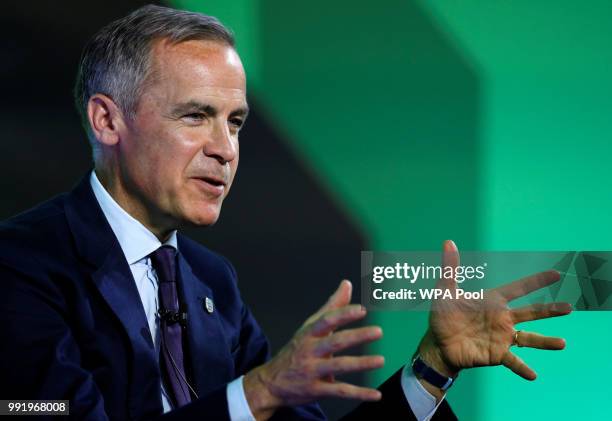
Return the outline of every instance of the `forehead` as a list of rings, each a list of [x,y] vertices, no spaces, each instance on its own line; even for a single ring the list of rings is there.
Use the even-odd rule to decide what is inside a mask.
[[[246,79],[243,67],[238,55],[233,48],[221,42],[194,40],[173,44],[165,40],[158,40],[153,43],[151,54],[151,71],[149,78],[148,88],[162,94],[169,100],[199,95],[235,101],[246,102]]]

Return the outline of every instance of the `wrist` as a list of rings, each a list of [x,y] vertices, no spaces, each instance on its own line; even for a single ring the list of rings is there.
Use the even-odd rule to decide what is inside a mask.
[[[265,366],[260,366],[245,374],[243,381],[243,386],[246,399],[252,414],[257,421],[266,420],[271,417],[276,410],[281,406],[281,402],[270,390],[265,373]]]
[[[441,374],[448,377],[456,377],[459,373],[460,369],[447,362],[443,355],[441,350],[435,341],[429,329],[419,345],[417,353],[420,354],[422,360],[429,366]]]

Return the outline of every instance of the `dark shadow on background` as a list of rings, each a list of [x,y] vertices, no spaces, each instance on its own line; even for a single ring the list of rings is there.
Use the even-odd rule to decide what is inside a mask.
[[[117,18],[144,4],[156,2],[130,0],[126,1],[111,0],[100,3],[72,0],[64,0],[60,2],[44,1],[7,2],[0,17],[0,55],[2,62],[0,69],[0,80],[2,96],[0,100],[0,164],[3,175],[0,179],[0,219],[6,218],[71,187],[92,166],[88,144],[73,104],[72,89],[81,51],[85,43],[94,32],[113,19]]]
[[[326,193],[305,171],[302,164],[292,153],[281,138],[262,117],[255,102],[251,101],[251,110],[247,124],[241,133],[239,170],[230,194],[224,203],[221,218],[212,228],[189,230],[189,235],[230,258],[238,270],[242,295],[267,333],[276,352],[285,344],[304,321],[321,306],[344,278],[359,280],[359,253],[365,243],[359,233],[336,207]],[[354,282],[354,298],[360,293],[358,282]]]
[[[387,192],[380,196],[398,210],[397,217],[377,221],[377,227],[386,233],[385,241],[412,250],[438,250],[443,239],[454,238],[462,249],[477,249],[480,212],[480,80],[475,66],[461,49],[416,1],[388,0],[380,2],[339,0],[332,2],[317,0],[299,4],[278,0],[268,0],[260,6],[262,85],[258,87],[264,98],[273,98],[273,104],[263,103],[270,120],[287,131],[285,119],[297,116],[311,125],[298,124],[301,133],[287,133],[285,140],[289,145],[300,139],[309,139],[308,148],[317,148],[316,139],[325,138],[324,142],[339,142],[340,148],[321,143],[320,150],[332,153],[340,159],[351,159],[351,168],[363,168],[363,173],[351,172],[357,177],[350,193],[373,197],[369,191],[359,192],[359,185],[378,185]],[[384,336],[394,338],[394,346],[403,346],[401,338],[421,337],[426,325],[426,315],[394,314]],[[461,378],[461,389],[452,391],[450,401],[473,419],[478,419],[478,398],[482,389],[473,373],[469,373]],[[332,420],[347,412],[356,403],[338,400],[323,403]],[[390,189],[378,175],[391,173],[395,178]],[[372,246],[370,236],[382,236],[381,232],[363,233],[367,250]],[[408,361],[414,350],[411,344],[401,351]],[[316,174],[318,162],[306,162],[307,166]],[[389,240],[388,233],[398,231],[398,241]],[[361,178],[377,180],[373,183],[360,183]],[[331,131],[337,138],[325,137]],[[342,267],[337,261],[330,267]]]

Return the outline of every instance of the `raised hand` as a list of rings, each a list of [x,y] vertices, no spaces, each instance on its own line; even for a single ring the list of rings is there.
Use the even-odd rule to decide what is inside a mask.
[[[538,273],[494,289],[485,290],[484,300],[451,299],[433,301],[429,321],[429,328],[419,347],[419,351],[422,357],[437,370],[449,376],[455,376],[461,369],[482,366],[503,365],[527,380],[534,380],[537,374],[509,349],[514,345],[549,350],[562,350],[565,346],[565,339],[545,336],[535,333],[515,330],[515,325],[524,322],[569,314],[572,310],[569,303],[534,304],[511,310],[507,303],[529,293],[557,282],[560,278],[559,273],[553,270]],[[443,258],[443,266],[455,268],[459,265],[459,253],[452,240],[444,243]],[[455,279],[441,279],[437,287],[453,290],[457,287]]]
[[[265,364],[256,368],[245,375],[243,383],[249,407],[258,420],[268,419],[278,407],[308,403],[324,397],[336,397],[372,401],[379,400],[382,394],[377,390],[335,381],[334,375],[383,367],[384,361],[383,356],[333,356],[338,352],[365,343],[379,339],[382,335],[381,327],[373,326],[335,331],[346,324],[362,319],[367,313],[361,305],[350,305],[352,286],[349,281],[343,280],[337,290],[321,308],[309,318],[275,357]]]

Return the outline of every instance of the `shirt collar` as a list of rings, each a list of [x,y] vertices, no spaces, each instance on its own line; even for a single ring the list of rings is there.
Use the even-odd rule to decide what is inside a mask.
[[[172,231],[169,238],[162,244],[154,234],[141,223],[129,214],[114,200],[101,183],[93,170],[91,174],[90,179],[90,183],[96,198],[118,241],[129,265],[131,265],[143,259],[163,245],[168,245],[177,250],[177,230]]]

